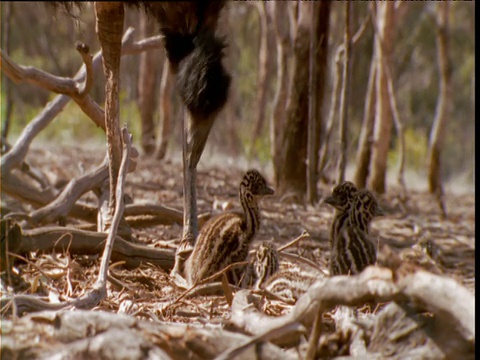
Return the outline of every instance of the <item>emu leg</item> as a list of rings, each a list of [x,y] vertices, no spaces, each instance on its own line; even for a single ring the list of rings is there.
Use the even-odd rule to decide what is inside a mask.
[[[187,111],[185,111],[183,133],[183,171],[184,181],[183,185],[184,193],[184,208],[183,233],[181,242],[176,252],[175,261],[175,265],[171,273],[172,276],[184,273],[184,263],[192,251],[198,234],[197,208],[196,201],[196,169],[215,119],[215,115],[197,120]]]
[[[110,227],[116,204],[115,196],[115,192],[121,160],[121,153],[122,149],[120,133],[119,114],[119,74],[120,68],[121,48],[124,20],[124,8],[122,2],[95,2],[96,26],[96,31],[98,36],[102,51],[104,73],[106,78],[105,91],[105,120],[107,140],[107,149],[109,161],[109,188],[110,193],[109,200],[108,215],[104,223],[106,228],[100,230],[105,231]],[[119,236],[131,237],[131,230],[128,226],[123,217],[122,218],[119,228]]]

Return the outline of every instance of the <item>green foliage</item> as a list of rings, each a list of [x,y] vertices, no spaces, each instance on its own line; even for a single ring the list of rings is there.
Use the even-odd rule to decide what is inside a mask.
[[[38,140],[45,142],[55,142],[63,145],[67,145],[73,142],[80,143],[96,143],[101,144],[106,141],[105,132],[86,116],[75,102],[70,101],[63,110],[38,136]],[[140,117],[138,107],[135,102],[127,100],[123,92],[120,93],[120,126],[126,123],[136,142],[139,142],[141,132]],[[13,112],[11,122],[9,139],[18,137],[28,123],[41,112],[42,108],[32,106],[28,106],[23,109],[21,117],[18,112]],[[2,96],[2,119],[5,119],[4,108],[5,97]],[[50,99],[51,100],[55,97],[53,93]]]
[[[65,108],[56,119],[55,119],[39,134],[38,139],[42,141],[47,141],[67,145],[73,143],[100,143],[105,142],[105,134],[103,130],[99,128],[86,116],[75,102],[70,101]],[[41,109],[36,109],[36,113],[35,115],[41,111]]]
[[[269,136],[258,136],[254,144],[252,144],[250,133],[244,132],[240,138],[244,146],[246,155],[250,160],[253,158],[259,161],[261,165],[266,165],[270,162],[271,158],[270,149],[270,140]]]
[[[428,136],[423,130],[416,130],[413,128],[407,128],[405,131],[405,164],[406,168],[410,168],[416,171],[424,171],[426,166],[428,147]],[[397,138],[396,139],[394,148],[389,150],[388,157],[388,163],[389,167],[393,168],[397,165],[399,157],[399,146]]]

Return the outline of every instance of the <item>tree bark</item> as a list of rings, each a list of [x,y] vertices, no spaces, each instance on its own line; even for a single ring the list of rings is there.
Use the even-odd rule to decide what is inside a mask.
[[[269,51],[268,47],[269,25],[268,17],[266,11],[266,2],[255,2],[259,17],[260,31],[259,37],[260,37],[258,66],[257,85],[256,119],[253,128],[251,149],[254,149],[255,143],[264,127],[266,112],[267,91],[269,80]]]
[[[362,126],[356,158],[356,169],[354,177],[354,182],[358,188],[364,188],[369,174],[369,167],[371,159],[371,153],[374,122],[375,97],[376,95],[375,90],[377,67],[376,55],[374,50],[370,67],[369,78],[367,88],[367,93],[365,99],[365,103]]]
[[[2,147],[1,152],[4,153],[4,146],[7,146],[7,139],[13,106],[12,96],[10,84],[10,80],[6,77],[2,77],[2,81],[1,81],[3,89],[2,94],[5,94],[5,116],[2,120],[1,137],[1,145]],[[11,20],[13,16],[13,2],[6,2],[2,7],[5,14],[5,20],[2,26],[2,46],[7,53],[10,54],[10,34]]]
[[[140,54],[138,84],[138,103],[141,119],[141,145],[143,150],[148,155],[152,154],[155,149],[155,134],[154,115],[156,100],[156,94],[158,71],[160,63],[159,58],[161,59],[159,51],[151,50],[151,51]],[[153,33],[155,23],[149,20],[146,14],[140,13],[140,34],[142,38],[145,38]]]
[[[282,146],[280,152],[280,168],[278,172],[278,189],[280,194],[284,194],[288,192],[292,191],[297,201],[301,200],[306,191],[306,170],[308,111],[309,48],[309,44],[311,20],[311,12],[314,4],[306,1],[299,4],[299,19],[294,41],[294,55],[293,72],[286,112],[286,122],[282,140]]]
[[[447,120],[450,114],[451,103],[450,100],[452,91],[451,82],[451,68],[448,50],[449,34],[448,36],[449,28],[448,20],[449,10],[449,1],[437,3],[436,18],[437,27],[436,31],[437,53],[438,65],[440,78],[439,83],[439,96],[437,102],[435,114],[429,138],[428,157],[428,175],[429,189],[430,193],[439,195],[443,194],[441,175],[441,153],[446,125]]]
[[[277,85],[273,103],[273,110],[270,119],[270,143],[274,172],[275,182],[278,183],[280,164],[280,155],[282,131],[285,121],[285,107],[287,96],[288,82],[289,78],[288,73],[288,56],[290,48],[290,37],[288,8],[289,2],[277,1],[277,2],[267,2],[267,11],[269,11],[273,20],[276,38],[277,52]]]
[[[115,197],[115,190],[117,182],[121,159],[122,146],[120,134],[119,113],[119,96],[121,40],[124,22],[124,10],[123,3],[113,2],[104,3],[100,2],[95,2],[96,24],[96,30],[102,50],[103,64],[104,72],[106,80],[105,89],[105,118],[107,141],[107,149],[109,160],[109,184],[110,188],[109,205],[108,213],[109,217],[113,217],[116,202]],[[107,218],[107,227],[109,226],[109,222]]]
[[[160,160],[165,157],[169,141],[173,130],[172,127],[172,118],[173,114],[172,103],[172,95],[173,75],[170,69],[170,64],[168,61],[164,61],[160,88],[159,117],[159,121],[156,158]]]
[[[317,63],[316,59],[317,51],[317,28],[319,4],[315,3],[314,2],[311,14],[310,40],[309,49],[309,83],[308,130],[307,153],[307,202],[312,205],[316,202],[317,194],[317,157],[315,153],[317,138],[317,78]]]
[[[393,43],[395,12],[395,2],[377,2],[376,22],[380,33],[375,33],[375,52],[377,59],[376,94],[375,124],[374,127],[374,141],[372,155],[371,166],[372,172],[368,182],[370,188],[378,193],[384,193],[386,188],[387,157],[390,145],[392,122],[392,115],[388,93],[388,84],[385,66],[390,62],[390,56],[392,52]],[[381,47],[383,42],[383,52]]]
[[[325,102],[325,92],[328,76],[328,59],[330,16],[331,6],[332,2],[328,1],[321,1],[319,4],[318,20],[316,24],[317,41],[316,42],[316,54],[315,58],[317,63],[316,82],[317,93],[315,98],[316,104],[316,137],[313,164],[315,164],[315,175],[317,180],[319,179],[320,171],[319,163],[322,132],[322,124],[324,123],[323,114],[323,109]]]
[[[342,79],[342,87],[340,101],[340,112],[339,117],[340,121],[339,134],[341,150],[340,153],[340,158],[337,170],[337,182],[338,184],[344,181],[347,162],[347,139],[348,117],[348,111],[350,92],[350,86],[351,68],[350,63],[351,59],[351,26],[350,22],[351,14],[351,2],[347,0],[345,4],[345,22],[344,45],[344,51]]]

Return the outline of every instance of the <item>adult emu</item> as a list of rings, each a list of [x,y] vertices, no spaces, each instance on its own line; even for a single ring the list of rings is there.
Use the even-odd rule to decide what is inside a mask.
[[[215,34],[220,13],[225,5],[225,1],[159,2],[132,1],[126,2],[95,2],[96,30],[102,51],[104,72],[106,77],[105,118],[110,168],[110,187],[109,210],[111,216],[115,207],[114,190],[117,179],[121,155],[118,94],[121,42],[123,31],[125,6],[140,8],[157,21],[160,27],[160,32],[164,37],[165,50],[173,72],[176,76],[176,87],[185,108],[183,131],[184,218],[182,239],[176,253],[175,266],[171,274],[183,273],[183,265],[195,242],[198,231],[196,197],[196,168],[215,118],[226,102],[230,83],[230,77],[222,63],[225,42]],[[55,6],[64,8],[69,14],[73,6],[81,7],[81,2],[55,2]]]

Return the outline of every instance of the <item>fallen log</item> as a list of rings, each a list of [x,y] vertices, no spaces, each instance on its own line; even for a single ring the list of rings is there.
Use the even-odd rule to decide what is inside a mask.
[[[218,327],[200,327],[184,324],[168,324],[163,322],[139,320],[123,314],[116,314],[100,311],[78,311],[49,311],[28,315],[20,319],[2,321],[2,328],[10,330],[3,334],[1,344],[2,356],[9,358],[91,358],[114,359],[124,358],[133,359],[213,359],[228,348],[242,343],[248,340],[248,336],[224,330]],[[296,352],[285,351],[272,344],[264,343],[248,349],[235,359],[282,359],[291,360],[299,358]],[[43,339],[38,342],[38,335]]]
[[[98,255],[102,253],[107,235],[108,234],[62,227],[45,227],[37,229],[27,230],[18,232],[18,237],[10,236],[6,239],[2,239],[2,252],[6,247],[3,241],[8,241],[8,248],[10,252],[18,254],[26,254],[33,251],[43,252],[64,251],[68,251],[72,254],[83,255]],[[131,243],[126,241],[122,238],[117,236],[113,248],[112,257],[112,261],[125,261],[125,266],[131,268],[136,267],[142,262],[148,262],[158,265],[168,273],[173,267],[174,263],[174,251],[168,250],[158,249]]]

